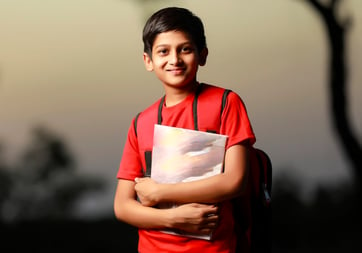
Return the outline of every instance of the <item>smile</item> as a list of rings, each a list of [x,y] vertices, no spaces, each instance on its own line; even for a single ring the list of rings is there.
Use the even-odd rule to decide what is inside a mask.
[[[178,68],[176,69],[168,69],[167,71],[172,73],[175,74],[180,74],[184,72],[186,70],[183,68]]]

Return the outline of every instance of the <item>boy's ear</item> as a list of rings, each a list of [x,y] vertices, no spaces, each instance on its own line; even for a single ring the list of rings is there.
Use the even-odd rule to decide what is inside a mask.
[[[146,70],[149,71],[153,71],[153,63],[151,58],[147,53],[143,53],[143,58]]]
[[[207,58],[208,54],[208,49],[205,47],[201,52],[199,56],[199,64],[200,66],[204,66],[206,63]]]

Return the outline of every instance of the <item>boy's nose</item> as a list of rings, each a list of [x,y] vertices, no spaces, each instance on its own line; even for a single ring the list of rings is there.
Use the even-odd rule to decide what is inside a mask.
[[[170,54],[170,61],[169,59],[170,64],[171,64],[175,65],[180,63],[182,61],[179,54],[177,52],[173,52],[175,53]]]

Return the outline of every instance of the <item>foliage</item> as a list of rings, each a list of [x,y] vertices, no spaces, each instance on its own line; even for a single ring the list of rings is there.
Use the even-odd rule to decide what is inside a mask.
[[[101,180],[79,175],[76,171],[75,161],[68,147],[62,138],[50,130],[43,127],[36,127],[32,132],[32,138],[29,144],[26,146],[16,164],[11,165],[7,165],[0,149],[0,202],[1,220],[16,222],[24,220],[41,219],[57,219],[66,218],[70,216],[73,210],[73,206],[83,193],[93,190],[99,190],[103,185]]]
[[[362,208],[358,195],[353,187],[349,184],[340,184],[325,188],[320,187],[314,194],[312,199],[307,202],[301,199],[298,190],[303,186],[289,175],[285,175],[276,179],[273,183],[275,187],[273,193],[273,252],[334,252],[361,252],[362,248],[360,241],[361,234],[360,229],[362,222],[360,215]]]

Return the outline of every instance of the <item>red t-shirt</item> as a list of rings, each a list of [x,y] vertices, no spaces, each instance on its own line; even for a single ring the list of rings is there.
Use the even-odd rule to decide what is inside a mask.
[[[214,231],[212,240],[210,241],[172,235],[155,230],[149,230],[139,229],[139,252],[143,253],[160,252],[177,252],[198,253],[202,252],[215,253],[233,253],[235,246],[234,222],[232,212],[232,206],[230,201],[224,201],[221,206],[220,216],[221,218],[219,227]],[[221,119],[220,133],[228,136],[226,149],[234,145],[245,141],[250,145],[254,144],[255,138],[244,104],[240,98],[236,93],[232,92],[227,96],[227,101]],[[139,150],[138,140],[135,134],[133,120],[128,132],[128,135],[119,169],[117,176],[120,179],[133,180],[137,177],[143,177],[142,167],[143,163],[140,158],[143,152]],[[195,94],[191,94],[177,105],[169,107],[163,107],[162,112],[162,125],[191,129],[194,129],[193,121],[192,106]],[[212,93],[215,87],[210,85],[204,85],[200,95],[207,90]],[[205,113],[209,115],[210,111],[204,112],[199,111],[198,114]],[[158,100],[155,104],[159,104]]]

